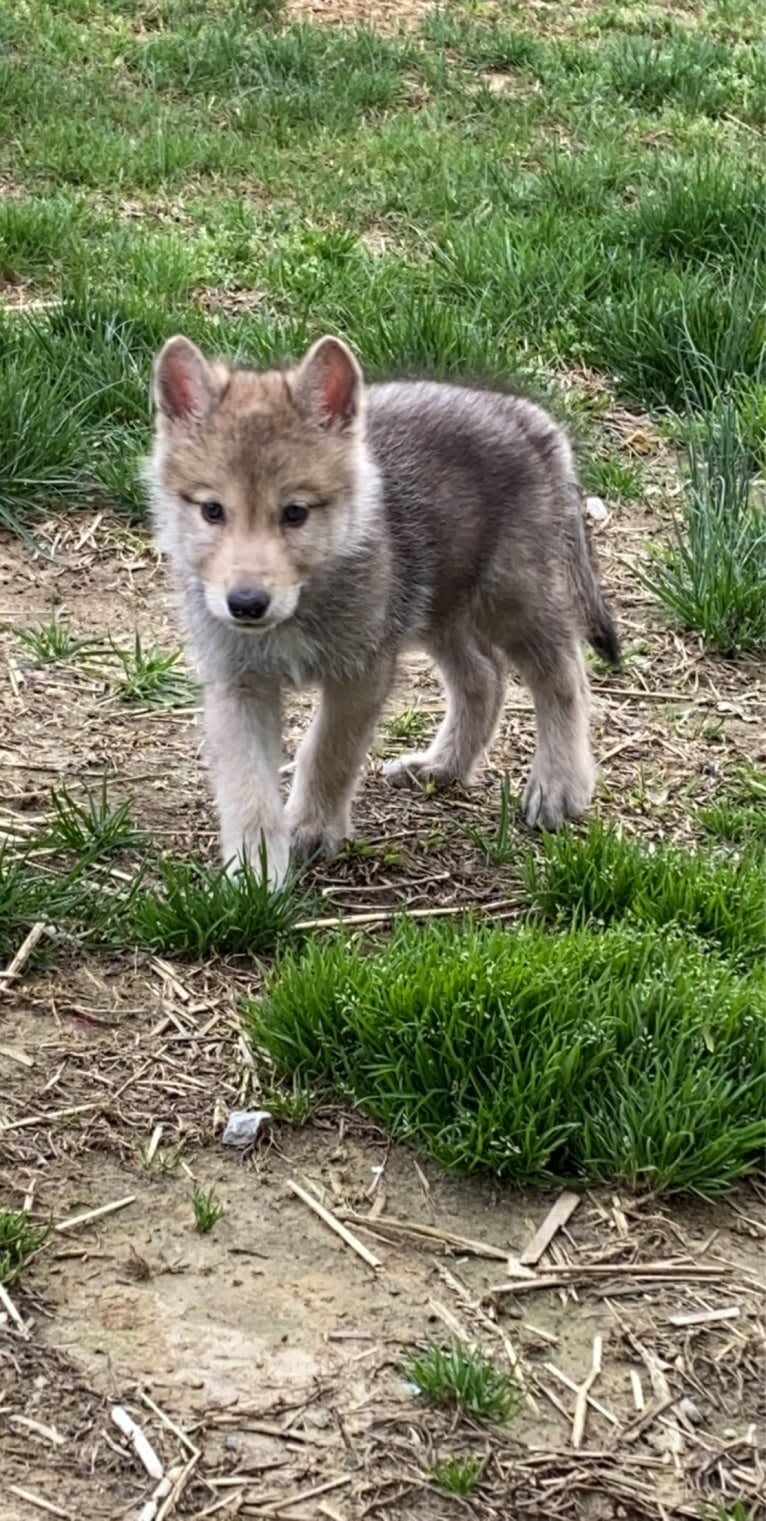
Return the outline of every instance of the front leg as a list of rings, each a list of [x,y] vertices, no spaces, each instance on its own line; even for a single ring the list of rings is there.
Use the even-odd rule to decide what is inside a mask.
[[[262,850],[266,846],[268,881],[276,887],[286,876],[289,858],[289,840],[279,788],[279,768],[281,756],[281,713],[280,690],[276,683],[214,683],[205,689],[205,716],[208,756],[220,826],[223,861],[235,872],[240,861],[246,859],[259,872]]]
[[[319,709],[297,752],[293,785],[286,812],[293,851],[298,858],[306,858],[319,851],[328,856],[334,855],[351,832],[351,804],[362,762],[371,741],[379,711],[388,693],[393,675],[393,661],[387,661],[363,677],[343,682],[333,681],[324,683]]]

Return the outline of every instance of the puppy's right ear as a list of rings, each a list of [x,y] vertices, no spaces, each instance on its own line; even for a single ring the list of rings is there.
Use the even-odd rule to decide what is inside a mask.
[[[191,423],[202,421],[220,398],[223,388],[220,369],[211,365],[196,346],[184,336],[174,336],[167,341],[155,359],[153,374],[153,398],[158,412],[172,422]]]

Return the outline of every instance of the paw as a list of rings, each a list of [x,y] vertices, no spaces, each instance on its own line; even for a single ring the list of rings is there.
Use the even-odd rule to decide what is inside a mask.
[[[328,859],[335,857],[341,849],[345,836],[342,832],[324,827],[318,824],[309,824],[298,828],[291,834],[291,851],[295,861],[304,862],[318,856]]]
[[[383,775],[391,785],[401,787],[420,788],[424,790],[442,790],[459,779],[457,770],[433,761],[427,753],[406,755],[386,763],[383,767]]]
[[[595,789],[595,768],[591,760],[581,762],[577,768],[559,768],[544,762],[538,754],[534,760],[522,803],[522,812],[525,823],[530,827],[554,830],[558,828],[568,819],[576,819],[585,812],[592,800]]]
[[[232,879],[236,879],[242,869],[244,859],[256,877],[260,877],[263,869],[263,851],[265,845],[266,859],[266,875],[269,886],[273,889],[280,888],[289,872],[289,845],[286,835],[279,834],[270,836],[261,835],[257,840],[249,837],[240,840],[230,848],[223,847],[227,873]]]
[[[330,859],[337,855],[346,839],[351,833],[350,820],[347,815],[330,818],[325,818],[317,812],[292,810],[288,804],[287,815],[291,853],[296,861],[306,861],[318,855]]]

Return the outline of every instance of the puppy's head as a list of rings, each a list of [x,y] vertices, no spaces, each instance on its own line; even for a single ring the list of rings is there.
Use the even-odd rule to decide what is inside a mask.
[[[180,336],[167,341],[154,364],[155,446],[147,470],[161,545],[184,571],[199,579],[209,611],[224,622],[243,630],[268,630],[290,618],[296,610],[303,587],[341,551],[353,523],[363,448],[364,389],[361,371],[351,351],[336,337],[321,338],[293,371],[257,373],[209,361],[190,340]]]

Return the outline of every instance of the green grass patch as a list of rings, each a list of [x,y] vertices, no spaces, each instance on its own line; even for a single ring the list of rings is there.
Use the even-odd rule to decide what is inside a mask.
[[[212,1188],[207,1190],[195,1185],[192,1195],[192,1209],[195,1227],[199,1234],[209,1234],[224,1213],[224,1209]]]
[[[87,792],[81,801],[65,788],[51,793],[52,817],[34,843],[36,848],[71,850],[89,862],[141,844],[143,839],[133,824],[129,802],[113,805],[109,799],[107,783],[105,779],[97,792]]]
[[[702,425],[702,440],[695,436],[694,421],[689,446],[689,476],[681,512],[674,517],[672,539],[666,550],[655,557],[654,568],[645,579],[660,599],[686,627],[700,633],[706,645],[726,656],[766,651],[766,505],[762,487],[754,486],[751,457],[734,397],[724,397]]]
[[[449,1493],[460,1496],[466,1496],[473,1492],[480,1478],[483,1466],[482,1459],[469,1453],[464,1455],[456,1455],[438,1459],[433,1462],[429,1470],[429,1476],[434,1483]]]
[[[707,405],[724,385],[732,390],[752,452],[763,459],[766,266],[766,178],[754,155],[752,124],[762,122],[766,72],[758,37],[738,39],[729,25],[704,38],[672,24],[655,37],[651,20],[620,11],[609,25],[558,39],[449,8],[437,8],[416,34],[389,36],[364,28],[274,24],[275,7],[134,2],[126,9],[78,0],[64,6],[32,0],[23,25],[6,11],[0,23],[0,168],[24,183],[0,202],[0,279],[62,294],[61,310],[0,317],[0,522],[27,532],[41,512],[93,502],[139,516],[145,508],[136,470],[149,433],[147,392],[152,353],[170,332],[183,327],[209,348],[229,350],[255,363],[297,352],[320,331],[336,328],[355,344],[371,373],[412,371],[537,383],[572,363],[604,370],[641,406],[683,407],[690,373]],[[600,494],[629,501],[641,488],[633,466],[597,454],[587,484]]]
[[[511,791],[509,778],[507,774],[501,779],[499,807],[495,831],[491,834],[475,826],[467,826],[464,831],[465,836],[481,853],[486,864],[496,866],[505,865],[515,861],[519,853],[519,843],[517,830],[518,800]]]
[[[753,766],[742,766],[732,783],[724,788],[714,801],[699,810],[699,821],[707,834],[721,841],[737,844],[751,844],[766,848],[766,773]]]
[[[446,1350],[433,1343],[409,1360],[403,1367],[404,1376],[428,1403],[451,1410],[477,1421],[499,1425],[507,1425],[518,1409],[521,1399],[521,1389],[511,1373],[500,1370],[477,1348],[456,1343]],[[452,1478],[456,1478],[456,1470],[451,1469]],[[468,1474],[464,1464],[463,1479]],[[456,1490],[452,1492],[465,1493],[466,1489]],[[475,1470],[471,1478],[475,1484]]]
[[[200,958],[212,953],[258,955],[274,951],[294,930],[296,923],[307,914],[307,904],[290,881],[276,890],[267,885],[263,858],[258,869],[246,861],[233,877],[225,868],[210,868],[195,862],[167,860],[160,863],[160,887],[137,887],[113,931],[122,944],[134,944],[162,954]]]
[[[526,878],[533,906],[554,924],[609,925],[626,919],[640,928],[673,929],[743,966],[757,966],[766,959],[766,877],[761,852],[745,851],[736,859],[659,845],[653,849],[625,838],[596,820],[583,835],[567,832],[543,836],[539,854],[527,857]]]
[[[5,1209],[0,1209],[0,1284],[10,1285],[18,1279],[26,1262],[44,1243],[48,1235],[48,1228],[34,1228],[25,1212]]]
[[[315,943],[281,958],[260,1001],[249,1003],[245,1016],[255,1047],[301,1084],[361,1105],[401,1139],[416,1142],[445,1167],[465,1171],[487,1169],[518,1184],[548,1186],[564,1179],[611,1180],[715,1195],[751,1167],[766,1135],[763,1047],[766,1013],[766,973],[762,956],[746,974],[676,928],[621,922],[604,931],[586,927],[549,933],[533,924],[510,931],[469,924],[417,926],[400,921],[386,944],[375,950],[356,942]],[[551,892],[550,906],[562,908],[563,891]]]
[[[72,660],[90,647],[88,643],[73,636],[67,623],[54,612],[49,622],[33,628],[19,630],[17,637],[20,646],[36,665],[65,663]]]
[[[118,673],[112,684],[112,693],[121,701],[135,706],[164,708],[187,707],[199,700],[199,686],[181,667],[182,650],[164,651],[155,646],[145,648],[137,632],[133,645],[125,648],[112,644],[109,650],[117,663]]]

